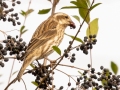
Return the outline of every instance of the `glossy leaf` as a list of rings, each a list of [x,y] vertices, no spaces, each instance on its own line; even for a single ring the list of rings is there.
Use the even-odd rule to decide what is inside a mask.
[[[88,2],[87,2],[88,0],[77,0],[78,5],[77,6],[79,5],[80,7],[82,7],[82,8],[79,8],[79,14],[83,19],[85,19],[85,22],[88,23],[90,22],[90,14],[88,13],[88,8],[90,8],[88,7]],[[86,15],[88,16],[86,17]],[[85,19],[86,18],[86,19]]]
[[[88,9],[83,8],[79,8],[79,12],[80,16],[83,18],[83,21],[84,19],[87,24],[90,22],[90,14],[88,13]],[[86,18],[86,16],[87,16],[87,17]]]
[[[79,23],[80,21],[80,20],[79,16],[75,15],[71,16],[74,17]]]
[[[35,67],[31,62],[30,66],[34,69]]]
[[[116,74],[118,73],[118,68],[117,64],[115,64],[112,60],[111,62],[111,68],[115,75]]]
[[[83,75],[83,73],[79,71],[77,72],[81,75]]]
[[[60,56],[61,54],[61,50],[56,46],[51,47],[55,50],[53,51],[56,51]]]
[[[98,3],[94,5],[89,9],[91,10],[100,5],[101,4],[103,3]]]
[[[52,9],[50,8],[46,9],[39,10],[38,14],[46,14]]]
[[[28,31],[27,28],[26,30],[24,30],[20,33],[23,34],[27,31]]]
[[[32,9],[27,10],[26,12],[22,10],[21,10],[20,14],[24,16],[27,16],[35,10]]]
[[[103,86],[104,85],[107,84],[107,80],[104,79],[103,78],[101,82]]]
[[[20,31],[21,34],[22,32],[25,27],[26,26],[21,26]]]
[[[87,4],[86,0],[77,0],[78,5],[77,3],[77,5],[82,6],[82,7],[87,9],[88,8],[88,4]]]
[[[75,1],[74,1],[69,2],[75,5],[76,6],[67,6],[60,8],[63,9],[78,9],[79,13],[80,16],[84,19],[87,24],[89,24],[90,20],[90,13],[89,15],[88,10],[90,5],[90,1],[88,0],[77,0]]]
[[[92,21],[90,23],[86,31],[86,36],[90,37],[88,36],[90,35],[95,35],[93,34],[97,35],[98,31],[98,18],[97,18]]]
[[[25,11],[21,10],[20,14],[23,16],[27,15],[26,14],[26,12]]]
[[[36,86],[38,86],[38,83],[34,82],[35,81],[30,82]]]
[[[86,0],[87,5],[90,6],[90,0]]]
[[[77,6],[66,6],[61,8],[61,9],[73,9],[74,8],[75,9],[75,8],[81,8]],[[81,7],[82,8],[82,7]]]
[[[70,3],[75,4],[73,5],[78,6],[80,5],[76,2],[78,1],[71,1]]]
[[[94,86],[92,89],[92,90],[96,90]]]
[[[83,40],[77,37],[74,39],[79,42],[83,43],[85,42],[81,41]],[[65,33],[65,35],[66,35],[72,38],[73,40],[74,36],[70,35],[69,35]]]

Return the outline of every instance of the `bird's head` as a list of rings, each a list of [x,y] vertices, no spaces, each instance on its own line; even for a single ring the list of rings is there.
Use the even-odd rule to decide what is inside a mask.
[[[69,26],[73,28],[77,28],[76,27],[74,23],[71,19],[70,16],[67,15],[67,14],[59,12],[60,13],[55,13],[53,16],[56,21],[60,24],[65,26]]]

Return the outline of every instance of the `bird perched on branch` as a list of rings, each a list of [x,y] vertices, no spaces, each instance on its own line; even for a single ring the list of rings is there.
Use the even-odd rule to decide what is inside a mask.
[[[54,50],[53,51],[52,46],[58,46],[61,42],[64,36],[64,32],[67,26],[69,26],[73,28],[75,28],[75,24],[74,23],[68,15],[64,13],[58,12],[60,13],[56,13],[51,16],[46,20],[40,24],[34,33],[28,45],[28,48],[27,49],[23,60],[24,60],[23,64],[17,76],[17,79],[19,82],[26,68],[35,60],[43,59],[44,58],[51,54]]]

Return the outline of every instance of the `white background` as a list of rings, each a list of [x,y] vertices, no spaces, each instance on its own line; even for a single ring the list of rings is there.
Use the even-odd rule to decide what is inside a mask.
[[[119,36],[120,30],[120,1],[118,0],[95,0],[95,3],[102,3],[101,5],[94,9],[91,13],[91,21],[96,18],[99,18],[99,31],[97,37],[98,42],[97,43],[92,50],[93,67],[95,67],[96,71],[100,71],[99,68],[102,64],[105,67],[110,69],[110,62],[113,60],[119,67],[120,54],[119,56],[120,46],[120,34]],[[44,15],[39,15],[37,14],[39,9],[51,8],[51,3],[46,0],[33,0],[30,6],[30,8],[34,9],[34,12],[28,17],[26,22],[25,25],[28,30],[23,36],[24,40],[28,43],[32,35],[32,34],[40,23],[46,19],[50,14],[51,13]],[[90,55],[84,55],[80,50],[76,55],[77,61],[76,59],[75,63],[71,64],[69,60],[65,59],[66,60],[62,61],[63,64],[73,65],[80,68],[87,69],[87,64],[90,63]],[[5,67],[4,68],[0,68],[0,74],[2,74],[2,77],[0,77],[0,82],[2,82],[4,83],[0,85],[0,90],[3,90],[7,84],[8,82],[10,72],[12,65],[13,60],[8,61],[10,62],[5,63]],[[54,83],[55,83],[57,88],[62,85],[66,88],[63,89],[66,90],[68,81],[69,79],[68,77],[60,72],[56,72],[54,77],[55,79]],[[64,12],[70,15],[79,15],[77,10],[60,10],[61,7],[70,5],[69,0],[60,0],[60,1],[57,7],[56,12]],[[9,23],[3,23],[1,20],[0,25],[0,30],[7,31],[9,31],[14,29],[18,29],[21,27],[19,26],[14,27]],[[24,76],[23,77],[27,85],[28,90],[33,90],[35,89],[34,85],[30,84],[31,80],[34,80],[33,76],[28,74]],[[28,6],[29,0],[21,0],[21,5],[17,5],[15,8],[15,10],[20,12],[20,10],[22,10],[26,11]],[[78,70],[70,68],[64,67],[57,67],[61,70],[71,75],[79,75]],[[12,88],[15,90],[24,90],[24,86],[21,80],[21,83],[17,82],[11,86],[8,90],[11,90]],[[72,19],[75,23],[77,27],[75,30],[67,28],[66,31],[66,33],[71,35],[75,35],[79,27],[79,24],[75,19],[71,17]],[[63,53],[63,51],[68,45],[69,40],[71,40],[72,39],[66,36],[65,37],[63,41],[60,46],[61,49]],[[81,30],[81,31],[78,36],[78,37],[82,38],[86,35],[86,31],[87,25],[85,24]],[[17,61],[15,61],[15,64],[13,72],[19,70],[21,66],[21,65],[22,64]],[[51,59],[55,59],[59,56],[55,53],[54,53],[48,57]],[[14,31],[7,34],[14,36],[18,35],[18,31]],[[22,24],[25,18],[20,15],[20,20]],[[0,40],[4,40],[2,39],[4,38],[2,33],[0,33]],[[72,85],[76,86],[75,85],[75,84],[71,79]],[[76,42],[75,41],[74,46],[78,44],[78,42]],[[16,74],[10,79],[12,80],[17,74]],[[72,52],[76,52],[74,49]]]

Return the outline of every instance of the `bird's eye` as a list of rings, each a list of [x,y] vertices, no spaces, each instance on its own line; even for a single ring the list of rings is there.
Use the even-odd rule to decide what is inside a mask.
[[[66,19],[68,19],[68,16],[65,16]]]

